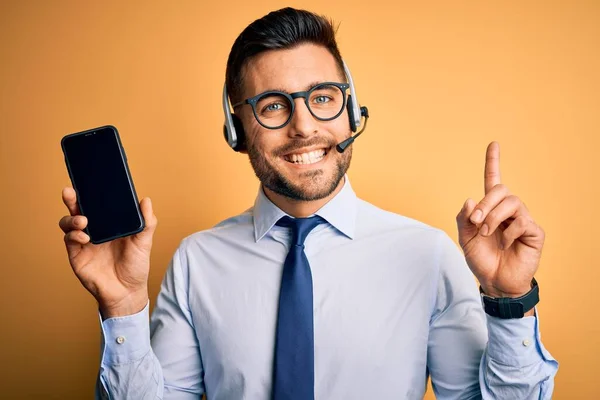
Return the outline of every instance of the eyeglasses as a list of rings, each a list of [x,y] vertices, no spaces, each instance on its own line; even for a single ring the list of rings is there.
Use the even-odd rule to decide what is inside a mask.
[[[313,117],[321,121],[329,121],[338,117],[344,110],[346,103],[346,91],[350,84],[333,82],[323,82],[313,87],[307,91],[289,93],[278,91],[268,91],[234,104],[233,108],[246,104],[251,104],[254,115],[259,124],[268,129],[279,129],[287,125],[290,121],[295,110],[295,104],[294,99],[299,98],[304,98],[304,102]]]

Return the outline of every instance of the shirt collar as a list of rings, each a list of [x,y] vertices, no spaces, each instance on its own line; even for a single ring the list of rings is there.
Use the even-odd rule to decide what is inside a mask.
[[[348,176],[344,175],[345,182],[340,192],[320,209],[314,214],[323,218],[330,224],[342,233],[351,239],[354,237],[357,208],[357,197],[350,184]],[[254,205],[253,212],[255,241],[259,241],[275,224],[279,219],[287,214],[268,199],[261,186]]]

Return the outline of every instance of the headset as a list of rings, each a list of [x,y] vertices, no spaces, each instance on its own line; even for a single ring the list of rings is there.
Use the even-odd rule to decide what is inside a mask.
[[[240,119],[231,110],[226,84],[223,85],[222,102],[225,120],[223,130],[225,139],[230,147],[237,152],[246,150],[245,143],[245,133]],[[361,124],[361,118],[365,116],[365,125],[360,132],[341,143],[337,148],[340,153],[344,151],[346,147],[354,141],[364,130],[366,126],[366,122],[369,116],[367,107],[361,107],[358,103],[353,79],[350,71],[345,61],[342,61],[346,77],[350,90],[350,94],[347,99],[347,108],[351,131],[355,132]]]

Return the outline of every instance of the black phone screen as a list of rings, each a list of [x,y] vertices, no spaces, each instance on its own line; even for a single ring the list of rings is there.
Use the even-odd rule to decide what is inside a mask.
[[[88,218],[88,226],[87,231],[93,243],[99,243],[141,231],[144,225],[131,177],[127,165],[125,153],[120,143],[117,130],[113,127],[105,127],[66,136],[63,140],[62,146],[73,186],[77,193],[81,213]]]

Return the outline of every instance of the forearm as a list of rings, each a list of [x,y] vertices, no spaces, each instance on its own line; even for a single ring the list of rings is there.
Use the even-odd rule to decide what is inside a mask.
[[[163,399],[163,381],[162,370],[154,354],[150,351],[141,359],[131,363],[107,366],[102,365],[100,370],[96,392],[96,399]]]
[[[488,343],[481,361],[479,379],[483,399],[551,399],[553,389],[553,380],[558,368],[558,363],[543,346],[540,337],[537,316],[520,319],[503,320],[493,317],[487,316],[488,334]]]
[[[125,399],[150,399],[163,398],[164,382],[162,369],[158,360],[153,353],[150,343],[148,308],[148,303],[141,311],[128,317],[110,318],[102,322],[102,357],[96,390],[96,398]]]
[[[140,313],[121,317],[110,318],[102,321],[103,339],[103,352],[98,387],[98,393],[106,392],[113,399],[197,399],[204,393],[203,370],[199,347],[190,309],[187,303],[187,275],[182,269],[187,265],[187,261],[182,255],[181,248],[178,248],[165,275],[152,317],[150,319],[148,300]]]

